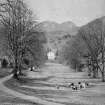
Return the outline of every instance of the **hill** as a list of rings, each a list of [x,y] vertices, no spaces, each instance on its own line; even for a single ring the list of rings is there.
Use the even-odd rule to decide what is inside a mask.
[[[39,23],[37,27],[38,30],[45,32],[46,38],[47,36],[48,43],[48,47],[52,49],[56,49],[62,45],[67,40],[71,37],[75,35],[78,31],[79,27],[76,26],[73,22],[69,21],[65,22],[60,24],[55,22],[49,21],[46,21]]]

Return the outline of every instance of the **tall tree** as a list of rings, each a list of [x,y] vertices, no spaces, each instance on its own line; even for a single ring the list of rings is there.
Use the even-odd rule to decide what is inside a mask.
[[[105,63],[104,65],[105,60],[104,62],[105,57],[104,59],[105,55],[105,18],[103,17],[104,18],[97,19],[91,22],[84,26],[80,29],[78,35],[79,33],[79,36],[85,43],[89,51],[88,56],[89,57],[91,61],[91,65],[93,69],[93,71],[92,69],[94,75],[92,76],[96,77],[98,72],[98,68],[100,70],[102,77],[102,81],[105,81],[104,73],[105,69],[104,71]]]
[[[36,54],[34,53],[35,51],[33,46],[37,46],[35,47],[38,48],[40,48],[41,44],[39,39],[38,37],[38,33],[40,33],[35,31],[36,24],[37,26],[37,21],[33,19],[33,15],[31,10],[27,8],[27,6],[23,0],[6,0],[0,3],[0,20],[3,26],[2,34],[5,35],[6,43],[8,44],[6,44],[9,49],[10,52],[13,57],[15,66],[13,70],[14,76],[16,78],[18,78],[18,71],[20,74],[21,70],[21,66],[24,56],[28,53],[29,53],[34,57],[32,58],[36,59]],[[42,34],[41,32],[40,34]],[[39,44],[39,47],[38,46]]]

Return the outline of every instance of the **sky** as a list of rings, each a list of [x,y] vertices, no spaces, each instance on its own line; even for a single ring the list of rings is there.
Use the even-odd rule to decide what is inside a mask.
[[[74,22],[77,26],[81,26],[95,19],[105,15],[105,0],[27,0],[27,2],[30,8],[33,10],[34,14],[36,14],[40,22],[41,21],[55,21],[59,23],[65,22],[66,21],[70,21]]]

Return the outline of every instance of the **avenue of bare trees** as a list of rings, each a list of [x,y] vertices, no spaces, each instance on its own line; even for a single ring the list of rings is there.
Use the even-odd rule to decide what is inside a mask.
[[[105,81],[105,77],[104,75],[105,69],[104,71],[105,67],[105,17],[103,17],[98,19],[97,19],[91,22],[86,25],[81,27],[78,32],[78,34],[69,41],[62,50],[62,59],[64,59],[67,63],[68,64],[74,69],[80,71],[81,71],[81,70],[84,66],[88,68],[89,75],[92,75],[93,78],[97,78],[99,76],[99,72],[101,74],[101,78],[103,82]]]
[[[44,54],[45,53],[43,45],[46,41],[46,39],[43,32],[38,32],[35,27],[36,27],[38,23],[37,20],[33,15],[32,11],[27,7],[26,3],[22,0],[4,0],[0,2],[0,35],[1,41],[0,43],[2,43],[3,47],[4,50],[2,51],[6,52],[7,55],[11,57],[12,61],[14,64],[13,69],[13,73],[15,78],[18,78],[18,74],[21,74],[22,67],[24,64],[25,62],[27,65],[30,61],[30,64],[31,66],[35,64],[36,65],[40,65],[43,60],[45,59]],[[29,62],[28,61],[29,59]]]

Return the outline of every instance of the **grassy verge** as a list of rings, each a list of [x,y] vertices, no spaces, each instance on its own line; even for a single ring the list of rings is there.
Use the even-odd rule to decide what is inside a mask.
[[[37,97],[44,95],[42,94],[46,94],[46,93],[50,95],[51,94],[59,94],[63,95],[65,93],[63,92],[58,92],[55,90],[46,90],[42,89],[44,90],[36,89],[31,89],[24,87],[20,87],[20,86],[25,84],[21,81],[20,83],[18,80],[12,78],[12,79],[9,80],[4,83],[4,85],[8,87],[9,88],[22,93],[28,95],[35,96],[39,96]],[[43,85],[43,83],[39,83],[35,83],[37,84],[34,84],[34,86],[39,86],[39,85],[40,84],[40,86],[44,86]],[[49,85],[47,85],[45,83],[44,87],[45,85],[47,86]],[[25,85],[27,84],[26,82]],[[28,83],[28,85],[29,85],[29,84]],[[50,87],[51,87],[51,86],[50,85]]]
[[[47,100],[47,98],[58,98],[59,96],[63,97],[64,94],[67,94],[63,91],[55,90],[46,90],[42,89],[44,90],[40,89],[42,90],[38,89],[32,89],[24,87],[22,87],[20,86],[25,84],[21,81],[22,82],[20,82],[12,78],[11,79],[7,81],[4,83],[6,87],[7,86],[9,88],[24,94],[27,95],[35,96],[41,98],[43,98]],[[83,104],[69,103],[64,102],[66,103],[60,102],[61,104],[68,105],[85,105]],[[54,102],[59,103],[59,102],[54,101]],[[53,102],[52,99],[51,101]],[[73,94],[72,92],[71,94]],[[35,84],[34,85],[35,87]]]
[[[26,100],[21,99],[8,94],[4,92],[0,91],[0,105],[6,105],[8,102],[8,105],[16,105],[14,104],[18,105],[16,104],[21,105],[38,105],[40,104],[30,102]]]
[[[0,78],[2,78],[11,74],[12,69],[8,68],[0,68]]]
[[[36,86],[40,87],[44,86],[42,87],[46,86],[50,87],[54,87],[54,85],[52,84],[44,83],[42,82],[46,81],[46,79],[52,78],[50,77],[38,79],[36,78],[32,79],[25,77],[24,78],[20,78],[20,80],[17,80],[13,78],[8,81],[9,83],[9,84],[18,86],[25,85],[30,86],[34,86],[38,87]],[[11,83],[15,83],[16,84],[11,84]]]

